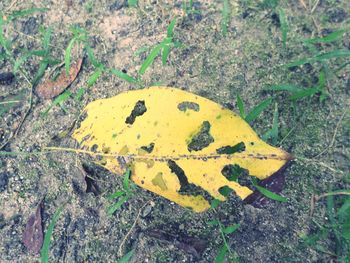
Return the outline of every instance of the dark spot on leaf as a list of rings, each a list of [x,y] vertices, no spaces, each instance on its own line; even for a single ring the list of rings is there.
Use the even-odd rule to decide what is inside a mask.
[[[179,110],[185,112],[187,110],[192,110],[197,112],[201,109],[200,108],[199,104],[198,104],[194,102],[185,101],[180,103],[179,103],[177,107]]]
[[[129,124],[133,124],[135,122],[136,118],[137,117],[143,115],[147,110],[146,106],[145,105],[145,101],[137,101],[137,102],[134,107],[134,108],[129,116],[126,118],[125,123]]]
[[[170,160],[169,159],[167,164],[170,169],[172,173],[176,174],[176,175],[178,178],[181,186],[179,192],[181,192],[185,190],[185,189],[189,184],[188,180],[183,169],[179,166],[174,161]]]
[[[153,150],[155,145],[153,142],[148,145],[146,146],[141,146],[141,149],[147,152],[147,153],[151,153]]]
[[[211,124],[207,121],[204,121],[202,124],[199,132],[193,136],[189,144],[188,145],[188,150],[191,151],[199,151],[205,148],[210,145],[210,143],[214,142],[214,138],[211,136],[210,131]]]
[[[39,253],[42,246],[43,240],[42,218],[42,215],[43,201],[41,201],[36,210],[35,214],[32,214],[29,218],[26,225],[23,235],[22,240],[27,249],[35,254]]]
[[[99,145],[95,144],[91,147],[91,151],[94,152],[96,152],[98,148],[98,146]]]
[[[245,144],[242,142],[239,143],[233,146],[224,146],[216,150],[217,153],[220,154],[233,154],[237,152],[241,152],[245,151]]]

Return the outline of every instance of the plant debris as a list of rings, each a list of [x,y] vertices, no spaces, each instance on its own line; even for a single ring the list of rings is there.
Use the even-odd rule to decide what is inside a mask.
[[[35,254],[39,253],[43,243],[43,234],[42,221],[42,217],[43,201],[41,201],[36,210],[35,214],[32,214],[29,218],[26,225],[25,230],[24,229],[22,240],[26,248],[30,251]]]
[[[69,71],[68,77],[64,68],[62,68],[59,76],[54,80],[50,80],[52,79],[48,78],[37,87],[36,92],[39,97],[43,99],[51,99],[57,96],[63,92],[76,78],[81,68],[82,63],[83,59],[79,59],[76,63],[72,64]]]

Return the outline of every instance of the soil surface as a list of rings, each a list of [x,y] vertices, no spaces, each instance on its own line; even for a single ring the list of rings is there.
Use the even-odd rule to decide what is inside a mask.
[[[10,40],[14,58],[17,62],[25,50],[41,50],[43,30],[51,25],[53,31],[50,44],[51,56],[60,62],[64,62],[64,53],[73,35],[71,26],[78,26],[88,32],[88,41],[97,59],[107,67],[117,69],[135,77],[150,51],[166,37],[167,27],[173,18],[177,17],[173,39],[182,44],[171,49],[166,65],[162,65],[161,56],[157,57],[142,77],[142,86],[130,83],[114,75],[105,73],[77,99],[76,95],[81,87],[87,87],[87,81],[96,69],[84,53],[81,45],[75,45],[72,51],[73,62],[85,55],[81,71],[68,90],[73,94],[61,104],[39,98],[29,85],[38,71],[40,57],[30,56],[15,73],[13,62],[7,58],[0,60],[0,151],[0,262],[40,262],[40,255],[29,252],[21,240],[27,222],[43,199],[42,217],[43,227],[45,232],[54,213],[63,204],[64,209],[54,228],[49,254],[50,262],[115,262],[129,251],[135,249],[129,262],[213,262],[223,244],[220,228],[208,222],[218,219],[225,227],[239,223],[241,227],[226,237],[227,243],[240,262],[345,262],[342,254],[334,253],[334,237],[329,236],[320,241],[325,251],[306,244],[305,237],[315,233],[317,226],[327,222],[325,199],[317,201],[310,216],[312,196],[338,189],[349,189],[350,154],[349,150],[350,120],[349,112],[350,78],[349,57],[340,57],[327,60],[326,66],[316,62],[288,68],[286,64],[313,55],[303,43],[305,39],[325,36],[337,30],[349,28],[350,6],[347,0],[297,1],[229,1],[229,15],[226,35],[223,23],[225,15],[223,1],[193,1],[193,6],[184,8],[183,1],[138,1],[138,7],[129,7],[126,0],[96,1],[85,0],[75,1],[44,0],[36,1],[19,1],[1,0],[0,12],[4,20],[14,11],[37,7],[48,9],[17,18],[3,25],[4,36]],[[238,113],[237,94],[242,98],[248,111],[265,99],[273,97],[275,102],[253,122],[252,127],[261,136],[271,128],[275,104],[278,108],[279,136],[276,144],[296,157],[284,172],[285,182],[281,195],[287,197],[288,202],[269,201],[261,209],[244,203],[232,194],[218,208],[202,213],[195,213],[141,188],[135,188],[130,198],[111,216],[107,216],[107,209],[113,202],[106,197],[123,186],[122,177],[95,166],[89,158],[66,152],[39,153],[46,146],[75,147],[75,142],[67,135],[86,104],[97,99],[112,97],[123,91],[154,85],[177,87],[210,99]],[[322,67],[327,67],[325,88],[328,96],[322,101],[319,94],[293,102],[287,92],[265,91],[271,85],[290,83],[306,89],[318,85]],[[337,49],[350,51],[348,31],[336,42],[316,44],[316,48],[326,51]],[[287,25],[281,19],[281,11],[285,14]],[[49,65],[45,73],[52,71],[54,65]],[[283,31],[287,33],[284,46]],[[224,262],[231,262],[228,255]]]

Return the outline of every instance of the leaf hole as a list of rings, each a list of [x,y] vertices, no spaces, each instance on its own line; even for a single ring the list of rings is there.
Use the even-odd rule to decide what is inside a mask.
[[[145,146],[141,146],[140,148],[148,153],[151,153],[153,150],[155,145],[153,142],[151,143],[150,144]]]
[[[186,112],[188,110],[192,110],[197,112],[201,109],[200,108],[199,104],[195,103],[196,102],[185,101],[180,103],[179,103],[177,107],[180,111]]]
[[[232,154],[237,153],[245,151],[246,148],[244,142],[241,142],[233,146],[224,146],[220,148],[219,148],[215,151],[219,154]]]
[[[147,110],[146,106],[145,105],[145,101],[137,101],[130,115],[126,118],[125,123],[128,124],[133,124],[135,122],[136,118],[137,117],[143,115]]]
[[[199,151],[207,147],[213,142],[214,142],[214,139],[210,133],[210,128],[211,126],[209,122],[208,121],[204,121],[201,125],[199,132],[194,135],[193,136],[188,144],[188,149],[190,152],[193,151]]]

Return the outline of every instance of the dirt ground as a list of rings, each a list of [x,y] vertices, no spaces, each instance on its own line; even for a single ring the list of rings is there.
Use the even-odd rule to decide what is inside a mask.
[[[342,258],[305,244],[305,237],[315,232],[315,222],[322,224],[327,222],[325,199],[317,202],[310,217],[310,201],[313,194],[319,194],[338,189],[349,189],[350,158],[349,153],[350,118],[349,114],[350,70],[349,57],[329,60],[328,67],[334,72],[327,79],[328,97],[320,103],[318,94],[292,103],[287,92],[273,92],[264,90],[269,85],[288,83],[309,87],[317,84],[321,66],[317,63],[308,63],[303,66],[288,68],[283,65],[310,55],[302,43],[303,39],[324,36],[336,30],[349,28],[350,4],[347,0],[295,1],[280,1],[276,7],[268,5],[279,1],[230,1],[230,16],[226,36],[222,33],[223,1],[194,1],[192,10],[184,10],[182,1],[139,1],[137,8],[128,7],[127,1],[73,1],[67,0],[19,1],[1,0],[0,5],[2,15],[33,7],[45,7],[49,10],[21,17],[3,26],[6,38],[11,40],[15,56],[19,56],[23,50],[41,49],[41,27],[52,26],[51,53],[57,59],[64,62],[64,51],[72,37],[71,26],[78,25],[89,33],[89,41],[97,59],[107,66],[121,70],[132,76],[137,76],[139,69],[152,47],[164,39],[170,21],[177,16],[173,37],[183,45],[171,50],[167,64],[163,66],[159,56],[142,77],[144,87],[155,85],[178,87],[210,99],[238,113],[235,96],[240,95],[249,110],[265,99],[271,97],[278,103],[279,119],[279,136],[277,145],[296,156],[285,172],[286,183],[281,194],[289,199],[286,203],[271,201],[263,208],[257,208],[243,203],[232,195],[217,208],[204,213],[195,213],[141,188],[134,190],[131,198],[110,218],[105,211],[111,202],[106,195],[122,188],[122,177],[94,167],[90,160],[67,152],[34,154],[46,146],[54,145],[62,147],[71,146],[73,142],[70,138],[57,139],[58,135],[69,129],[87,104],[95,99],[112,97],[123,91],[141,88],[113,75],[104,74],[77,100],[72,97],[43,115],[53,100],[44,100],[32,93],[32,106],[22,124],[22,119],[28,109],[31,90],[23,74],[18,73],[13,80],[0,83],[0,102],[18,100],[5,110],[5,104],[0,104],[0,145],[4,145],[0,159],[0,262],[40,262],[40,256],[28,252],[22,241],[22,235],[29,217],[44,197],[43,226],[46,231],[52,216],[60,205],[66,205],[54,229],[49,255],[52,262],[115,262],[131,249],[136,249],[130,262],[214,262],[223,241],[218,227],[210,225],[209,221],[219,219],[225,227],[240,222],[240,228],[226,238],[240,262],[345,262]],[[74,93],[86,84],[95,67],[85,58],[80,74],[68,89]],[[273,105],[253,123],[254,130],[261,136],[271,127],[273,116]],[[38,70],[39,58],[33,56],[20,67],[31,80]],[[338,42],[321,46],[326,50],[336,48],[350,50],[349,33],[345,32]],[[278,13],[280,9],[284,10],[288,23],[286,47],[283,47],[281,23]],[[13,72],[13,66],[8,59],[0,60],[0,72]],[[322,240],[322,246],[332,251],[335,240],[330,236]],[[73,61],[83,54],[77,45],[73,51]]]

